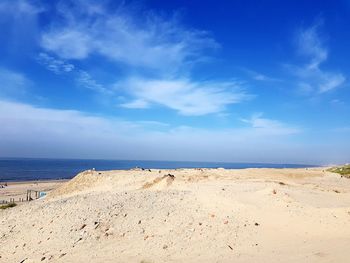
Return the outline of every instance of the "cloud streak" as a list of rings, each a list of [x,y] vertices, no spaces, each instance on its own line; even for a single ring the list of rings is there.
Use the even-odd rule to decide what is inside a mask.
[[[278,82],[282,81],[280,79],[271,77],[256,71],[245,68],[242,68],[242,70],[248,74],[251,78],[257,81],[272,82]]]
[[[38,57],[37,59],[39,63],[43,65],[49,70],[57,74],[67,73],[73,71],[75,67],[74,65],[63,60],[57,59],[45,53],[39,53]]]
[[[259,130],[268,134],[283,134],[287,135],[292,134],[296,134],[301,132],[300,128],[290,126],[283,123],[279,121],[266,118],[264,118],[262,113],[252,115],[249,119],[240,119],[244,122],[248,124],[253,128]]]
[[[91,90],[105,94],[111,94],[111,92],[100,84],[94,79],[92,77],[89,73],[83,70],[79,70],[78,75],[76,79],[76,81],[78,85]]]
[[[321,68],[321,65],[327,61],[329,51],[325,46],[320,35],[320,28],[321,24],[318,23],[310,27],[302,30],[301,29],[297,36],[297,41],[298,53],[309,60],[304,66],[289,66],[290,70],[300,79],[298,84],[299,88],[302,92],[307,94],[314,93],[322,94],[323,93],[329,92],[343,85],[346,81],[346,77],[342,73],[326,71]]]
[[[214,113],[218,113],[224,111],[228,105],[238,103],[251,98],[241,87],[240,83],[236,82],[194,82],[187,79],[163,80],[153,80],[133,78],[124,83],[116,84],[126,90],[135,99],[130,102],[120,105],[129,108],[147,108],[152,104],[156,104],[175,110],[183,115],[199,116]]]
[[[193,30],[182,28],[175,18],[166,20],[154,14],[150,13],[143,16],[143,21],[140,21],[133,16],[128,14],[127,8],[121,8],[112,12],[101,7],[99,12],[89,12],[91,5],[84,5],[78,4],[80,11],[75,8],[61,6],[60,10],[65,22],[51,27],[48,31],[43,34],[41,44],[43,48],[58,55],[64,59],[71,59],[80,60],[85,59],[94,54],[98,54],[103,56],[110,60],[136,67],[141,67],[153,69],[163,72],[176,72],[186,64],[190,64],[199,59],[202,50],[208,48],[214,48],[219,45],[203,31]]]

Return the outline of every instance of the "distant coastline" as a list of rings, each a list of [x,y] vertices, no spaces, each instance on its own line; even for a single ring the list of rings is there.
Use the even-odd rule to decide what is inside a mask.
[[[92,159],[66,159],[32,158],[0,158],[0,182],[11,181],[26,181],[49,180],[71,179],[73,177],[78,173],[82,171],[94,168],[97,170],[127,170],[136,167],[141,167],[147,169],[168,169],[191,168],[218,168],[233,169],[256,168],[297,168],[318,167],[321,165],[305,164],[284,164],[262,163],[240,163],[218,162],[204,162],[182,161],[162,161],[140,160],[114,160]]]

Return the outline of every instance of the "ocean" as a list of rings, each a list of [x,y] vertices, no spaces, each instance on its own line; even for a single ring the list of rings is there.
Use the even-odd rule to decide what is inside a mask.
[[[167,161],[153,161],[131,160],[101,160],[65,159],[46,159],[12,158],[4,158],[0,160],[0,182],[15,181],[45,180],[60,179],[69,179],[73,177],[78,173],[82,171],[94,168],[97,170],[115,170],[130,169],[136,167],[141,167],[147,169],[164,169],[187,168],[218,168],[220,167],[228,169],[259,168],[298,168],[313,167],[316,165],[283,164],[257,163],[235,163],[213,162],[201,162]]]

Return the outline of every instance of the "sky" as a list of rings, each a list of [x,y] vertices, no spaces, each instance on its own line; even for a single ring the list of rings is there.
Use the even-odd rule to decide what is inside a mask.
[[[123,1],[55,0],[51,1],[21,0],[0,0],[0,157],[57,158],[88,158],[134,160],[159,160],[322,164],[346,163],[350,161],[350,30],[350,0],[311,1],[292,0],[288,1],[271,0],[261,1],[244,0],[230,1],[165,1],[159,0]]]

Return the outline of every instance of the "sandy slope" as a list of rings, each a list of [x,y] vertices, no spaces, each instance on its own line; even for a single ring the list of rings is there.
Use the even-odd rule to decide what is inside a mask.
[[[311,169],[254,169],[236,170],[210,169],[196,170],[192,169],[174,170],[87,172],[82,173],[49,194],[47,198],[18,206],[11,209],[0,211],[0,262],[183,262],[350,262],[350,180],[315,168]],[[170,172],[176,177],[167,176]]]

